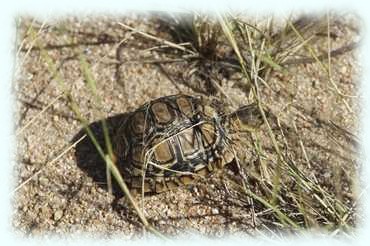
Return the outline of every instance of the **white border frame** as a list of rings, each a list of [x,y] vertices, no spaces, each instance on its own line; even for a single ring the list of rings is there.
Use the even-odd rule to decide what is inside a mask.
[[[79,235],[66,235],[66,237],[34,238],[28,238],[17,235],[11,224],[11,218],[12,214],[11,205],[12,176],[14,160],[15,140],[12,119],[15,107],[14,96],[11,91],[12,80],[15,57],[15,18],[20,15],[27,14],[35,16],[39,18],[62,17],[68,14],[121,14],[125,12],[134,10],[145,11],[153,10],[168,11],[180,11],[196,9],[206,11],[246,10],[256,12],[281,14],[287,11],[298,10],[321,12],[329,9],[340,10],[352,10],[361,17],[364,22],[362,33],[363,41],[359,57],[363,72],[360,82],[360,88],[362,96],[361,134],[363,161],[363,167],[361,172],[362,204],[362,211],[364,211],[364,224],[359,225],[356,239],[344,239],[340,240],[308,233],[304,236],[298,238],[288,237],[282,241],[272,241],[267,238],[249,238],[244,236],[240,237],[235,236],[221,240],[212,240],[198,237],[190,238],[178,237],[175,243],[184,245],[195,244],[211,244],[215,245],[231,243],[235,245],[255,244],[293,245],[298,243],[302,245],[343,245],[349,243],[356,245],[370,245],[370,204],[369,200],[370,166],[370,125],[370,97],[369,71],[370,65],[369,53],[370,49],[369,36],[367,31],[370,20],[370,8],[365,1],[344,0],[328,1],[318,0],[304,1],[273,1],[259,0],[253,1],[239,0],[156,0],[105,1],[93,0],[68,0],[50,1],[42,0],[24,1],[14,0],[2,3],[0,19],[1,30],[0,49],[0,97],[1,101],[0,110],[0,180],[4,180],[0,186],[0,226],[1,240],[3,244],[52,245],[78,244],[100,245],[107,242],[97,236],[93,238]],[[148,241],[127,241],[123,242],[118,238],[109,241],[111,245],[132,244],[147,244],[163,245],[164,242],[152,238]]]

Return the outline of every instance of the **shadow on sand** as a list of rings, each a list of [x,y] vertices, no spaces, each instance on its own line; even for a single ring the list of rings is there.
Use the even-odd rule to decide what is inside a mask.
[[[103,189],[107,190],[106,171],[106,165],[89,136],[87,136],[80,142],[76,146],[75,150],[75,154],[77,165],[80,169],[86,173]],[[129,113],[119,114],[105,119],[108,127],[110,139],[112,140],[118,128],[126,118]],[[89,124],[89,127],[93,133],[99,144],[101,146],[105,153],[107,153],[106,146],[104,139],[102,124],[102,120],[98,120]],[[122,197],[123,193],[122,192],[112,177],[113,185],[113,194],[117,197]],[[77,134],[73,137],[72,142],[76,141],[87,133],[83,127]]]

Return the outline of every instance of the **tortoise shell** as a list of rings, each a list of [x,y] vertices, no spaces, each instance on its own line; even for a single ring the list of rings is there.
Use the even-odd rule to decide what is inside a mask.
[[[198,176],[204,176],[232,161],[233,155],[228,147],[229,142],[227,135],[225,117],[220,117],[215,108],[205,103],[199,98],[186,95],[174,95],[158,98],[143,105],[128,115],[116,133],[114,141],[114,150],[120,171],[131,189],[138,190],[144,189],[144,192],[159,192],[190,183]]]

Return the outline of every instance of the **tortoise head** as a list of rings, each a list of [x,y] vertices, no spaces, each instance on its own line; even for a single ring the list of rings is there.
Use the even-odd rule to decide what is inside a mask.
[[[253,104],[242,106],[231,114],[227,115],[227,119],[230,127],[232,131],[239,132],[254,131],[258,129],[263,123],[264,122],[263,117],[257,104],[253,102]]]

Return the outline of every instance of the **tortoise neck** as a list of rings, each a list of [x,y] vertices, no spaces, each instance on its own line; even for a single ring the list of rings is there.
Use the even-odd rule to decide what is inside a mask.
[[[239,107],[237,110],[231,113],[224,116],[223,115],[223,120],[225,125],[231,133],[234,132],[249,132],[257,130],[263,123],[263,118],[256,103],[252,103],[252,104]]]
[[[234,112],[224,115],[221,118],[221,123],[225,128],[229,135],[230,134],[234,134],[240,131],[239,127],[238,126],[238,118],[235,110]]]

